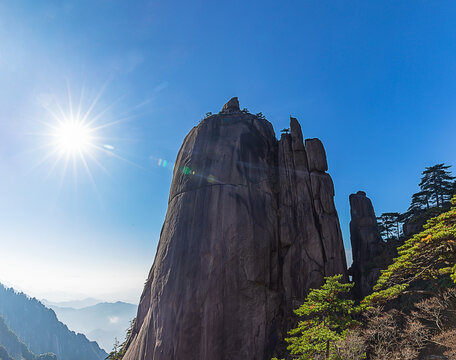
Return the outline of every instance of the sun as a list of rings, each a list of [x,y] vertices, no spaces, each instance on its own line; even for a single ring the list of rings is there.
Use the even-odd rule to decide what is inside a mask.
[[[42,102],[44,119],[37,117],[36,121],[42,125],[43,132],[38,132],[41,144],[33,150],[44,151],[41,159],[34,164],[33,168],[49,166],[47,178],[56,171],[60,169],[59,191],[69,172],[73,173],[74,184],[78,184],[78,179],[84,171],[97,192],[95,177],[100,173],[92,170],[100,169],[109,176],[109,172],[105,167],[107,157],[123,161],[135,166],[140,166],[118,154],[118,148],[110,141],[121,141],[123,137],[113,137],[115,129],[107,130],[111,127],[133,119],[137,115],[124,112],[119,118],[111,109],[117,103],[118,99],[105,106],[99,106],[99,101],[104,90],[104,86],[99,93],[90,98],[84,96],[84,88],[82,88],[78,101],[74,102],[68,84],[68,104],[62,104],[54,94],[44,94]]]
[[[47,104],[43,104],[48,119],[37,121],[46,127],[47,131],[40,133],[42,144],[39,148],[47,151],[35,167],[48,164],[49,168],[48,176],[58,168],[61,168],[60,187],[68,171],[72,171],[76,182],[79,172],[79,168],[83,168],[95,187],[95,181],[92,172],[92,164],[106,172],[99,155],[105,154],[116,157],[114,146],[105,143],[108,139],[102,136],[100,130],[112,125],[116,122],[106,118],[106,109],[102,109],[95,113],[96,104],[100,95],[90,102],[86,110],[83,109],[83,90],[79,99],[79,104],[75,109],[69,89],[68,91],[68,105],[64,107],[53,96]]]
[[[53,133],[55,147],[61,155],[72,155],[88,153],[95,145],[95,140],[93,135],[94,129],[79,119],[65,119],[58,124]]]

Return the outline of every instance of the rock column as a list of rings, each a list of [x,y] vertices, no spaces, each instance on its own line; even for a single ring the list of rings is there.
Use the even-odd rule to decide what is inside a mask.
[[[124,360],[231,360],[235,359],[266,360],[277,354],[285,333],[291,326],[290,317],[292,309],[300,305],[309,289],[322,285],[323,277],[339,273],[346,275],[345,255],[333,199],[334,191],[331,179],[327,173],[326,158],[322,144],[315,139],[303,142],[300,126],[296,119],[291,118],[291,132],[277,141],[271,124],[266,120],[240,110],[237,98],[232,98],[218,114],[207,117],[187,135],[177,157],[166,216],[160,238],[155,260],[146,282]]]

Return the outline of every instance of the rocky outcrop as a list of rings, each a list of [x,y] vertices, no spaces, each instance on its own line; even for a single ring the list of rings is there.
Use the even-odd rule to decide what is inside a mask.
[[[291,118],[291,132],[277,141],[272,126],[268,121],[239,110],[239,101],[235,98],[227,103],[219,114],[207,117],[187,135],[177,157],[170,193],[167,215],[162,230],[155,260],[144,288],[124,360],[194,360],[269,359],[277,350],[283,334],[290,326],[289,318],[293,309],[303,300],[309,288],[321,286],[324,276],[340,273],[346,275],[346,263],[339,223],[333,200],[334,190],[330,176],[326,172],[326,158],[321,144],[317,139],[307,140],[305,148],[300,125],[296,119]]]
[[[232,113],[239,112],[240,110],[239,102],[237,97],[235,97],[231,99],[225,104],[220,112],[221,113]]]
[[[284,289],[284,296],[287,302],[287,314],[292,309],[297,307],[310,289],[321,286],[323,276],[328,274],[345,273],[346,265],[341,233],[337,214],[334,204],[334,189],[330,176],[324,172],[323,159],[326,164],[326,157],[323,147],[315,146],[317,142],[322,145],[318,139],[306,140],[306,147],[303,143],[301,128],[296,119],[291,118],[290,126],[291,134],[283,134],[279,143],[279,207],[280,211],[279,226],[279,236],[281,241],[282,269],[282,278]],[[309,164],[318,165],[311,168]]]
[[[388,246],[383,240],[379,232],[377,224],[377,220],[371,200],[367,197],[365,192],[359,191],[355,194],[351,194],[349,198],[351,210],[351,215],[350,230],[353,260],[353,263],[349,271],[353,278],[355,285],[353,289],[355,295],[357,299],[361,299],[370,294],[380,275],[380,270],[385,268],[391,261],[393,257],[390,253]]]

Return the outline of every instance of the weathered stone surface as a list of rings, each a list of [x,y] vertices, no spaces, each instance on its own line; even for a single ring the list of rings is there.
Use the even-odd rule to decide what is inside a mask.
[[[345,256],[339,222],[334,205],[334,192],[332,180],[328,174],[322,173],[310,172],[307,163],[309,156],[307,149],[304,145],[300,126],[296,119],[291,118],[290,126],[291,134],[283,134],[279,143],[279,181],[280,185],[279,204],[281,217],[279,226],[283,257],[283,283],[289,311],[303,300],[309,289],[319,287],[325,274],[346,274]]]
[[[235,112],[239,112],[240,110],[239,102],[237,97],[234,97],[228,101],[223,107],[221,111],[221,113],[228,113]]]
[[[319,139],[313,138],[315,139],[305,139],[305,146],[307,153],[308,165],[310,171],[317,171],[324,172],[328,170],[326,155],[323,145]]]
[[[276,354],[282,337],[290,326],[289,319],[294,308],[303,300],[309,288],[321,285],[324,276],[340,273],[346,275],[345,256],[333,199],[334,191],[330,176],[322,172],[316,176],[308,171],[306,150],[303,143],[301,129],[296,119],[291,119],[291,134],[285,134],[277,141],[271,124],[250,114],[231,111],[240,105],[225,106],[221,113],[204,120],[187,135],[177,157],[167,213],[161,234],[156,256],[141,298],[137,316],[124,360],[214,360],[251,359],[265,360]]]
[[[282,273],[285,296],[288,302],[287,306],[290,311],[298,301],[302,300],[309,289],[320,286],[324,269],[324,254],[322,250],[321,238],[318,229],[313,205],[310,182],[310,175],[306,167],[296,167],[296,164],[303,164],[299,157],[295,158],[292,146],[292,134],[283,134],[279,143],[279,181],[280,185],[279,200],[280,215],[279,222],[280,237],[283,257]]]
[[[359,300],[371,293],[372,289],[380,275],[380,270],[385,267],[390,260],[386,253],[387,247],[380,235],[377,224],[376,216],[371,201],[362,190],[355,194],[351,194],[349,198],[351,210],[351,217],[350,228],[353,262],[349,271],[351,274],[355,283],[354,290],[355,295]]]

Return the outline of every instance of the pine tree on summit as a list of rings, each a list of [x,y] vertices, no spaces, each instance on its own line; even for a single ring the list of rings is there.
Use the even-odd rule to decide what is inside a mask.
[[[423,176],[419,185],[422,191],[426,192],[430,195],[429,197],[430,201],[438,207],[442,206],[450,201],[453,191],[454,181],[456,177],[452,176],[450,171],[447,170],[452,166],[441,163],[427,168],[422,172]]]
[[[413,194],[412,197],[411,204],[407,212],[407,214],[413,215],[417,215],[427,210],[429,210],[430,206],[430,193],[427,191],[420,191],[420,192]]]
[[[440,213],[449,209],[450,199],[456,192],[456,188],[455,181],[456,177],[452,176],[451,172],[448,169],[452,166],[441,163],[426,168],[422,173],[422,177],[419,185],[421,191],[413,194],[411,203],[406,213],[402,214],[402,220],[406,222],[414,218],[421,217],[421,216],[426,220]]]

